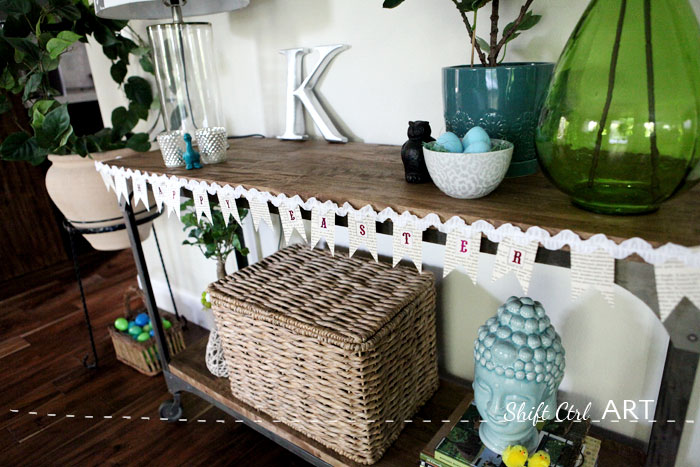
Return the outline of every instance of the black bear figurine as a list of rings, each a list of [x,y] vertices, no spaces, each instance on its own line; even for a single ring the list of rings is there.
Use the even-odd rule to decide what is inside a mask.
[[[410,121],[407,133],[409,138],[403,145],[401,149],[401,155],[405,170],[405,178],[408,183],[423,183],[431,181],[426,165],[424,157],[422,143],[427,142],[436,141],[431,136],[431,129],[428,121]]]

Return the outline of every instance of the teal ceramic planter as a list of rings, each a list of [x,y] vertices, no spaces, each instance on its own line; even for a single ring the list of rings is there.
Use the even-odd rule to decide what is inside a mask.
[[[462,136],[472,127],[476,125],[483,127],[491,138],[502,139],[512,142],[515,146],[512,160],[507,177],[528,175],[537,172],[538,166],[535,145],[535,132],[541,107],[550,82],[554,67],[554,63],[506,63],[495,67],[484,67],[480,65],[447,67],[442,69],[443,83],[444,116],[447,130]]]

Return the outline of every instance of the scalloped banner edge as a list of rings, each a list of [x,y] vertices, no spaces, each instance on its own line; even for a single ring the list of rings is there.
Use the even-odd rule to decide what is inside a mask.
[[[358,219],[368,216],[378,222],[390,220],[401,228],[411,222],[417,229],[424,230],[432,227],[444,233],[459,230],[470,236],[473,232],[482,232],[490,241],[498,243],[505,237],[510,237],[520,246],[535,240],[548,250],[559,250],[568,245],[574,251],[589,253],[602,249],[616,259],[623,259],[636,253],[648,264],[659,265],[671,260],[680,260],[689,267],[700,268],[700,252],[684,246],[671,243],[655,248],[642,238],[636,237],[625,240],[619,244],[609,238],[604,233],[596,234],[585,240],[571,230],[562,230],[553,236],[546,230],[537,226],[530,227],[525,231],[509,223],[496,227],[486,220],[480,220],[468,225],[462,218],[455,216],[443,222],[437,214],[431,213],[421,218],[407,211],[400,214],[388,207],[377,213],[369,204],[357,209],[347,202],[341,206],[329,200],[322,202],[314,197],[304,200],[298,195],[290,197],[282,193],[276,196],[253,188],[247,189],[240,185],[234,187],[201,181],[145,172],[108,165],[95,160],[96,171],[112,176],[120,174],[127,178],[145,178],[152,186],[161,183],[175,183],[190,191],[203,190],[213,196],[220,192],[237,198],[244,197],[249,201],[256,199],[272,203],[276,207],[282,205],[297,206],[308,211],[317,206],[322,215],[330,211],[341,217],[351,215]]]

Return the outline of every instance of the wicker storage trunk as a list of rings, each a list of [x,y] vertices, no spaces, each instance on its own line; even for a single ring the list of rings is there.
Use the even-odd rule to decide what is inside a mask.
[[[398,436],[404,424],[432,395],[438,386],[435,322],[435,291],[431,273],[418,274],[414,269],[378,264],[370,260],[337,256],[305,246],[291,246],[210,286],[212,305],[230,375],[231,389],[234,396],[356,462],[367,464],[375,463]]]

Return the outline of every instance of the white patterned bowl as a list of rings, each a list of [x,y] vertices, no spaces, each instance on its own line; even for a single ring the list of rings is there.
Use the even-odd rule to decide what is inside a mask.
[[[482,153],[453,153],[433,151],[427,148],[423,148],[424,156],[429,173],[436,186],[444,193],[452,197],[462,199],[473,199],[483,197],[492,192],[502,181],[508,169],[513,154],[513,144],[503,140],[492,139],[493,146],[503,148],[498,150]]]

